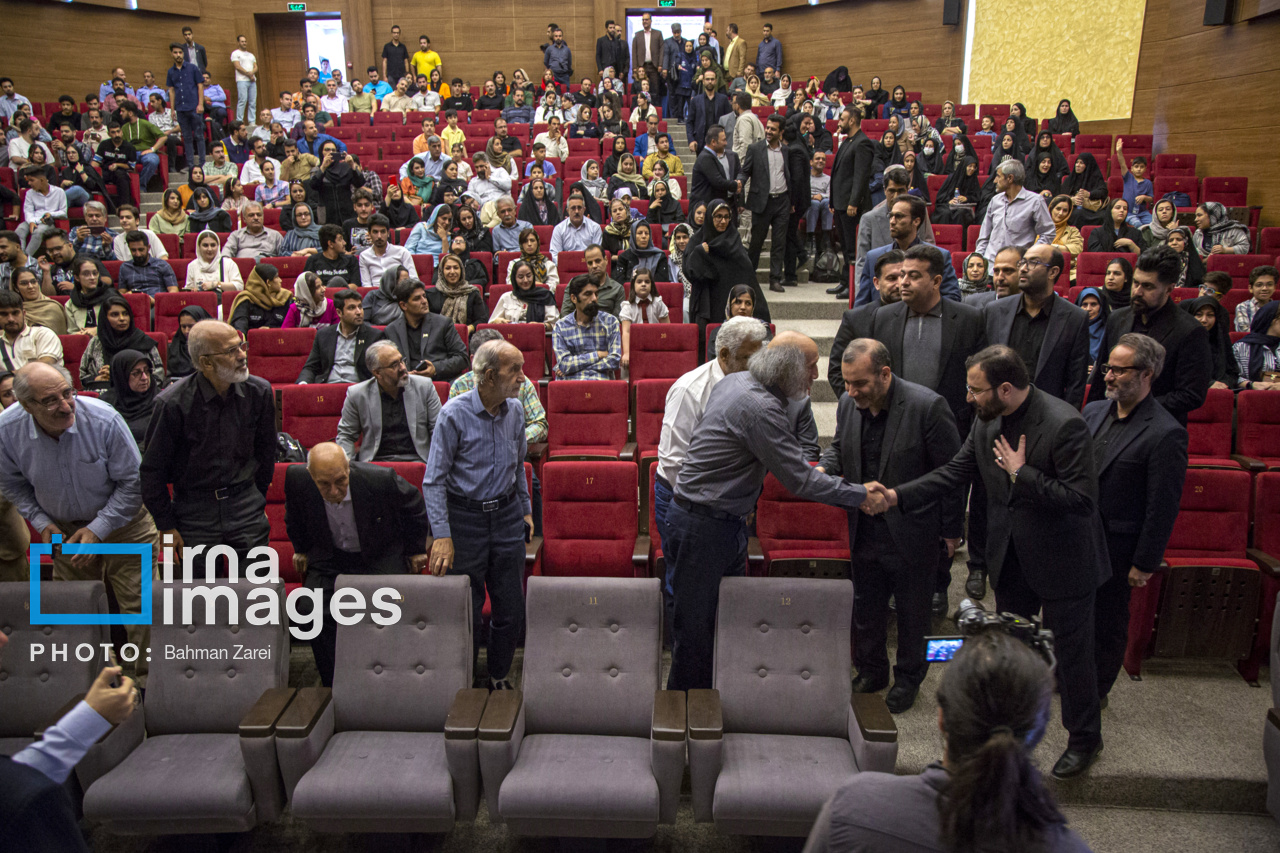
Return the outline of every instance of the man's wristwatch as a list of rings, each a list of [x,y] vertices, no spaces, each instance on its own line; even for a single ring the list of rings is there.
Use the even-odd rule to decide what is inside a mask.
[[[1016,484],[1017,479],[1020,472],[1021,468],[1009,473],[1011,484]]]

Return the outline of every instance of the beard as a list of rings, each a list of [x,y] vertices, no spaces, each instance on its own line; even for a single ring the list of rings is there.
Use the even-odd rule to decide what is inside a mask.
[[[227,383],[237,383],[246,381],[249,376],[249,370],[246,364],[244,367],[225,367],[219,366],[217,369],[217,376],[219,381]]]
[[[993,406],[979,404],[975,406],[975,413],[982,422],[989,422],[1000,416],[1002,413],[1000,409]]]
[[[597,301],[589,304],[581,309],[584,315],[588,317],[588,319],[593,319],[599,314],[600,307]]]

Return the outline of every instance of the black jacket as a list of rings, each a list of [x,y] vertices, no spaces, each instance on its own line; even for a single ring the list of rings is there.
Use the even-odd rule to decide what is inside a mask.
[[[236,307],[229,322],[239,333],[247,335],[248,330],[260,328],[281,328],[289,307],[293,303],[292,299],[286,304],[269,308],[263,308],[249,299],[243,299]]]
[[[722,199],[730,202],[737,191],[736,178],[739,171],[738,155],[727,149],[725,153],[732,177],[726,177],[715,154],[704,145],[696,158],[689,184],[689,198],[691,207],[699,203],[709,204],[713,199]]]
[[[870,186],[875,155],[872,141],[860,130],[842,143],[836,153],[831,174],[831,203],[834,210],[841,211],[851,205],[856,206],[859,214],[868,212],[873,207]]]
[[[1180,424],[1186,426],[1188,412],[1203,405],[1212,382],[1213,360],[1207,332],[1194,317],[1178,309],[1171,298],[1155,312],[1147,329],[1150,336],[1165,346],[1166,354],[1163,370],[1153,383],[1151,393]],[[1142,330],[1143,326],[1137,322],[1131,306],[1111,312],[1098,358],[1099,363],[1105,363],[1111,350],[1123,334]],[[1105,378],[1096,368],[1093,372],[1089,397],[1092,401],[1102,399],[1105,392]]]
[[[423,317],[421,358],[431,361],[437,370],[433,380],[451,381],[470,369],[467,351],[452,322],[437,313],[429,313]],[[412,361],[406,319],[402,316],[385,327],[385,337],[395,343],[405,358],[411,372],[415,365]]]
[[[1047,328],[1037,364],[1028,366],[1033,382],[1037,388],[1078,408],[1082,405],[1088,374],[1090,352],[1089,319],[1083,310],[1054,294]],[[1022,296],[1018,295],[996,299],[983,307],[988,345],[1008,344],[1015,317],[1022,306]]]
[[[818,464],[828,473],[858,484],[875,480],[891,488],[920,477],[948,463],[960,449],[960,438],[946,401],[936,393],[894,376],[878,471],[862,471],[862,415],[852,398],[846,395],[839,402],[834,440],[821,456]],[[934,502],[890,509],[884,516],[892,537],[907,565],[919,566],[932,565],[937,558],[939,540],[943,537],[958,538],[963,534],[963,488]],[[851,552],[857,553],[856,533],[858,511],[849,511]]]
[[[5,843],[9,849],[37,853],[74,853],[89,850],[80,831],[71,801],[63,785],[57,784],[38,770],[3,756],[0,760],[0,813],[4,814]]]
[[[785,145],[787,177],[793,211],[802,214],[808,211],[811,194],[811,153],[801,141]]]
[[[828,372],[828,380],[838,400],[845,392],[841,364],[843,353],[853,339],[871,337],[875,313],[882,307],[877,294],[877,300],[869,304],[845,310],[830,352]]]
[[[629,51],[625,35],[615,39],[605,35],[597,39],[595,51],[595,59],[598,73],[602,74],[605,68],[613,66],[616,78],[620,80],[626,80],[629,69]]]
[[[1117,440],[1110,442],[1098,468],[1099,503],[1113,572],[1127,574],[1132,565],[1149,574],[1159,568],[1178,513],[1187,467],[1188,432],[1149,394],[1130,414],[1128,423]],[[1091,434],[1096,436],[1105,424],[1112,402],[1108,400],[1098,400],[1086,405],[1083,415]]]
[[[338,330],[338,324],[328,324],[317,327],[312,349],[297,379],[298,383],[330,382],[329,374],[334,365]],[[368,380],[373,377],[365,365],[365,352],[370,344],[385,337],[383,332],[363,324],[356,329],[354,357],[355,369],[360,381]]]
[[[1091,433],[1077,409],[1032,387],[1022,426],[1026,441],[1026,461],[1013,484],[1007,472],[995,462],[993,447],[1005,419],[976,420],[959,453],[946,465],[897,489],[900,506],[909,511],[968,485],[976,474],[982,477],[988,499],[986,558],[993,585],[996,589],[1010,544],[1015,545],[1026,583],[1039,598],[1051,600],[1081,597],[1090,594],[1112,574],[1099,510],[1098,487]]]
[[[360,547],[361,560],[367,574],[398,574],[408,572],[406,557],[425,553],[425,541],[429,531],[426,509],[421,489],[408,482],[392,469],[371,463],[351,462],[349,487]],[[287,533],[296,553],[308,555],[308,572],[336,575],[331,562],[335,548],[323,500],[305,466],[293,464],[286,469],[285,492],[285,520]]]
[[[779,189],[771,186],[768,152],[768,144],[766,140],[761,140],[748,146],[736,178],[742,181],[745,187],[749,178],[750,184],[744,206],[754,213],[761,214],[765,211],[771,195]],[[789,179],[787,165],[788,147],[783,144],[780,148],[783,159],[783,174]],[[781,188],[789,193],[791,187]]]

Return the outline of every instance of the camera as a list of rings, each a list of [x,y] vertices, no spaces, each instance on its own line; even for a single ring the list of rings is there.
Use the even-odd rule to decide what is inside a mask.
[[[926,636],[926,661],[931,662],[946,662],[952,659],[967,637],[976,636],[989,629],[997,629],[1021,641],[1041,656],[1052,671],[1056,669],[1056,658],[1054,652],[1052,631],[1043,628],[1039,617],[1028,620],[1009,612],[996,614],[988,612],[979,604],[964,598],[957,611],[955,621],[959,632],[959,636]]]

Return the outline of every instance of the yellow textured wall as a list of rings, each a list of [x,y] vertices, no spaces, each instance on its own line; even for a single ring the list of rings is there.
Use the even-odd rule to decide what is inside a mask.
[[[1147,0],[972,0],[974,21],[969,77],[968,101],[974,103],[1024,103],[1030,115],[1039,118],[1050,117],[1061,97],[1069,98],[1080,122],[1130,118]]]

